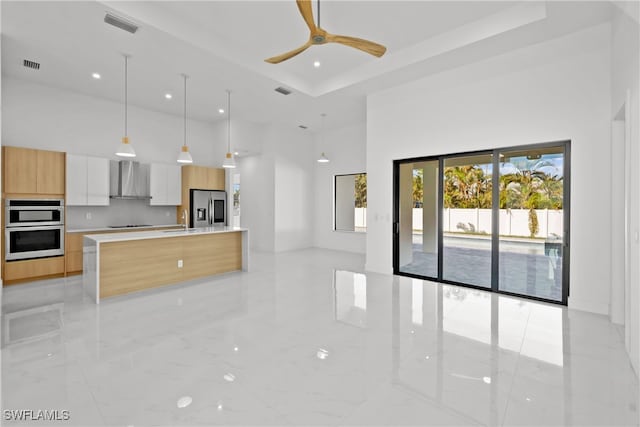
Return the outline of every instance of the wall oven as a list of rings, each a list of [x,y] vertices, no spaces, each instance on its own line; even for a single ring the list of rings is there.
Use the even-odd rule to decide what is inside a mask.
[[[64,255],[64,199],[48,200],[7,199],[5,209],[5,259],[8,261],[57,256]]]

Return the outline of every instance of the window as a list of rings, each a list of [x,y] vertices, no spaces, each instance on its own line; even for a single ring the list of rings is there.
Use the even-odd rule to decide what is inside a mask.
[[[367,204],[366,173],[358,173],[360,174],[335,175],[335,201],[334,230],[339,231],[362,232],[366,232],[366,208]]]

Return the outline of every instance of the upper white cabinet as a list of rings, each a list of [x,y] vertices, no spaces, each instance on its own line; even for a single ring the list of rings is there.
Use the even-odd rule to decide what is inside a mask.
[[[169,205],[176,206],[181,204],[181,167],[177,165],[155,164],[155,163],[150,166],[150,205]]]
[[[66,159],[66,204],[69,206],[89,206],[87,205],[102,206],[109,205],[109,159],[67,154]]]

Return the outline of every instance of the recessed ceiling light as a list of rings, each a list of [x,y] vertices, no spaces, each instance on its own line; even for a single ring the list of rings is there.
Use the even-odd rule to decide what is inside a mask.
[[[92,77],[95,79],[101,79],[101,75],[98,73],[92,73]]]
[[[193,400],[190,396],[184,396],[180,398],[179,398],[177,402],[177,407],[183,409],[181,408],[185,408],[191,404]]]
[[[234,152],[234,155],[237,156],[239,155],[239,152],[235,151],[237,152]],[[236,347],[233,349],[236,351],[238,351],[238,348]]]
[[[316,61],[318,60],[314,61],[313,65],[315,68],[319,68],[321,64],[320,61]]]
[[[218,110],[219,114],[224,114],[225,110],[221,108]]]
[[[165,96],[166,99],[172,99],[172,94],[168,93],[166,93]]]
[[[329,356],[329,351],[325,349],[321,348],[317,350],[316,357],[321,360],[324,360],[328,358]]]

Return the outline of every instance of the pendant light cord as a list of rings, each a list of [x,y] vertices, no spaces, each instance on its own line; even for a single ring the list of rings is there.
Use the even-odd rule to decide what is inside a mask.
[[[326,113],[321,113],[321,145],[324,149],[324,125],[325,121]]]
[[[128,135],[127,129],[128,129],[127,123],[128,109],[127,105],[128,103],[128,55],[124,55],[125,59],[125,83],[124,87],[125,91],[124,96],[125,100],[124,119],[124,136],[127,137]]]
[[[227,89],[228,99],[228,153],[231,153],[230,149],[231,131],[231,91]]]
[[[186,146],[187,132],[187,80],[188,76],[185,74],[183,74],[184,82],[184,126],[183,145]]]

